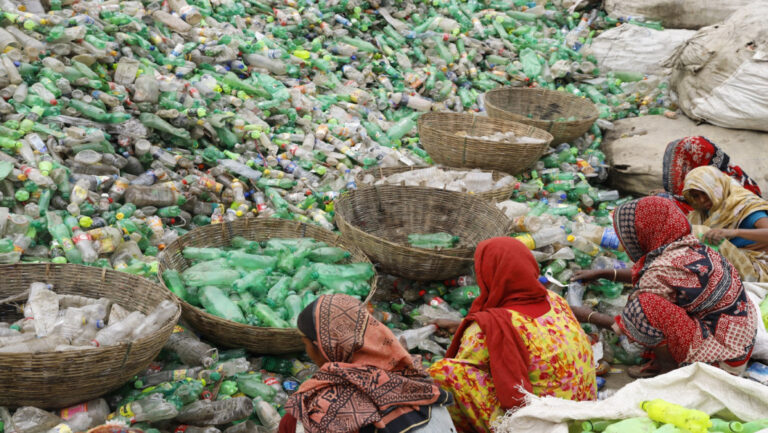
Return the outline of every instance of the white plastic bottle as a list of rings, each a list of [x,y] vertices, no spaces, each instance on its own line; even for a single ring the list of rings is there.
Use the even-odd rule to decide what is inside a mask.
[[[95,347],[115,345],[130,340],[133,332],[144,320],[146,316],[142,312],[134,311],[128,315],[125,319],[111,324],[97,333],[91,343]]]

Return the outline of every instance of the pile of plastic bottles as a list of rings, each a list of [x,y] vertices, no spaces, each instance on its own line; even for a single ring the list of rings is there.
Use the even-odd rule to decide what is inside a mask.
[[[342,293],[362,299],[371,291],[369,280],[376,274],[371,263],[338,263],[352,256],[350,252],[337,247],[333,247],[311,238],[298,238],[294,239],[272,238],[261,243],[235,236],[230,249],[185,247],[182,253],[193,265],[180,273],[175,270],[164,270],[162,277],[169,289],[182,299],[194,306],[202,307],[209,313],[231,321],[258,326],[285,328],[295,327],[299,313],[319,296],[325,294]]]
[[[581,432],[632,433],[676,433],[680,432],[701,433],[713,432],[728,433],[742,432],[747,433],[755,433],[764,429],[768,428],[768,419],[754,421],[743,423],[736,420],[726,420],[718,418],[712,418],[706,413],[698,410],[686,408],[682,406],[659,399],[645,401],[640,404],[641,408],[647,413],[647,417],[639,417],[622,420],[591,420],[580,423]]]
[[[481,93],[501,85],[525,85],[559,89],[588,97],[600,105],[602,118],[618,118],[673,108],[664,83],[653,77],[601,74],[587,48],[596,30],[616,24],[596,10],[571,14],[530,2],[465,1],[397,2],[392,5],[357,0],[265,2],[197,1],[139,2],[5,0],[0,3],[3,25],[0,35],[0,151],[0,262],[43,261],[95,264],[147,276],[156,273],[155,257],[166,244],[195,226],[230,220],[249,213],[311,222],[332,230],[333,200],[342,190],[355,188],[355,174],[365,167],[427,164],[432,161],[420,146],[414,130],[418,114],[428,110],[483,111]],[[598,143],[584,159],[596,171],[604,157],[599,151],[599,128],[594,128]],[[543,162],[560,164],[562,151]]]
[[[162,301],[149,315],[136,311],[129,311],[107,298],[94,299],[76,295],[59,295],[52,291],[53,287],[44,283],[36,282],[30,285],[28,300],[23,309],[24,317],[14,323],[0,322],[0,353],[12,353],[56,351],[83,349],[114,345],[133,341],[151,335],[167,324],[178,311],[178,306],[168,300]]]
[[[316,371],[316,365],[295,358],[266,356],[252,359],[243,349],[220,350],[198,339],[194,333],[178,325],[161,353],[148,370],[107,398],[87,402],[53,413],[32,407],[19,408],[12,416],[6,408],[0,408],[0,419],[6,432],[52,432],[83,431],[106,422],[120,422],[148,432],[183,431],[199,433],[214,433],[225,431],[232,433],[250,433],[256,431],[275,432],[283,412],[283,405],[300,384]],[[257,426],[263,426],[266,430],[257,430]]]

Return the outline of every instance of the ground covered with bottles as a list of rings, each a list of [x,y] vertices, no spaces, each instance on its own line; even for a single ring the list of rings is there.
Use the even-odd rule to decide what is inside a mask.
[[[615,119],[646,114],[671,114],[676,108],[662,79],[634,74],[602,74],[588,48],[593,35],[618,23],[596,8],[570,12],[554,5],[523,1],[313,1],[201,0],[137,1],[1,0],[0,47],[0,263],[42,262],[87,264],[157,278],[157,256],[171,241],[197,227],[252,216],[302,221],[333,230],[333,199],[356,186],[356,175],[366,168],[431,165],[432,161],[420,144],[415,120],[426,111],[484,112],[483,92],[505,85],[556,89],[591,99],[600,109],[600,118],[585,136],[551,149],[531,170],[515,178],[516,192],[500,207],[518,223],[514,235],[532,244],[550,288],[609,314],[624,304],[622,288],[607,281],[567,291],[572,272],[586,268],[624,268],[628,261],[610,233],[610,210],[626,198],[601,186],[608,175],[600,147],[603,133]],[[273,431],[286,397],[314,370],[306,358],[255,357],[238,350],[201,346],[192,332],[179,328],[172,342],[145,373],[104,399],[51,414],[29,408],[1,414],[6,430],[27,433],[88,429],[108,418],[146,430],[199,431],[252,431],[260,424]],[[372,309],[374,315],[398,332],[423,329],[435,317],[462,317],[478,292],[471,276],[433,283],[416,283],[382,275]],[[451,337],[439,331],[408,340],[412,350],[423,355],[426,364],[441,358]],[[637,349],[587,327],[595,342],[604,341],[605,361],[638,363]],[[176,345],[188,345],[208,355],[193,357]],[[627,18],[630,25],[657,26]]]

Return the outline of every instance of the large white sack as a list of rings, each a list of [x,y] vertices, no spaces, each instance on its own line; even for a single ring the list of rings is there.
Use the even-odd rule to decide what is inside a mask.
[[[643,195],[653,190],[662,188],[662,177],[663,155],[668,143],[686,136],[704,136],[719,146],[730,156],[731,164],[739,166],[758,183],[763,192],[768,192],[768,157],[764,157],[768,144],[768,133],[755,131],[727,129],[707,124],[697,124],[684,116],[680,116],[676,119],[669,119],[663,116],[643,116],[614,121],[614,129],[605,134],[602,148],[606,155],[606,161],[611,166],[609,180],[615,188],[635,194]]]
[[[748,6],[735,13],[724,23],[703,28],[677,49],[666,65],[672,67],[671,88],[678,94],[678,104],[685,113],[694,120],[702,120],[722,127],[768,131],[768,53],[768,2],[762,1]]]
[[[730,411],[736,417],[745,421],[752,421],[765,418],[768,413],[768,387],[748,379],[736,377],[718,368],[705,364],[697,363],[650,379],[638,380],[627,385],[606,400],[594,402],[578,402],[551,397],[537,397],[530,395],[530,404],[500,419],[495,433],[568,433],[568,422],[577,420],[612,419],[622,419],[646,415],[639,407],[642,401],[658,398],[690,408],[701,410],[711,415],[724,411]]]
[[[726,19],[733,13],[745,7],[755,0],[624,0],[604,0],[604,9],[612,16],[619,17],[641,16],[651,21],[661,21],[664,27],[678,29],[698,29],[702,27],[718,23]]]
[[[647,75],[654,74],[662,74],[664,69],[662,65],[672,54],[675,49],[696,33],[691,30],[666,30],[660,31],[632,24],[624,24],[606,31],[593,40],[589,48],[597,59],[600,70],[605,71],[640,72]]]

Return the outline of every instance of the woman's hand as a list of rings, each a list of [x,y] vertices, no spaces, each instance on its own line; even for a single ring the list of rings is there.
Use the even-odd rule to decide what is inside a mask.
[[[605,278],[605,274],[604,270],[582,270],[575,272],[570,281],[578,281],[587,282],[599,279],[600,278]]]
[[[752,244],[745,247],[743,248],[748,250],[759,251],[768,252],[768,243],[764,242],[756,242]]]
[[[613,324],[611,327],[612,331],[618,336],[620,336],[624,334],[621,328],[617,323],[613,323]]]
[[[712,244],[718,244],[726,239],[730,239],[737,236],[737,231],[732,229],[712,229],[707,232],[703,234],[702,239],[706,242]]]
[[[456,332],[462,321],[457,321],[446,319],[438,319],[431,323],[438,327],[445,329],[452,333]]]

